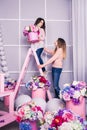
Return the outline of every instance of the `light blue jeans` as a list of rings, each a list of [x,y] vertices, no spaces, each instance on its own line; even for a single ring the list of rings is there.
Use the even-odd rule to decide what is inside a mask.
[[[62,70],[62,68],[58,68],[52,67],[52,76],[53,82],[53,86],[55,90],[55,94],[58,99],[59,97],[60,89],[59,85],[59,81]]]

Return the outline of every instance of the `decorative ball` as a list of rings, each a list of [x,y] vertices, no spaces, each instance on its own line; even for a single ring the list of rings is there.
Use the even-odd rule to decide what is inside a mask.
[[[7,64],[6,60],[1,60],[1,66],[7,66]]]
[[[42,98],[36,97],[38,98],[32,98],[32,101],[34,101],[36,105],[41,107],[43,111],[44,112],[45,112],[46,106],[46,101]]]
[[[0,39],[0,46],[4,45],[3,44],[3,43]]]
[[[3,66],[2,71],[4,72],[8,71],[8,70],[7,66]]]
[[[4,50],[3,46],[0,46],[0,51],[4,51]]]
[[[65,107],[65,103],[61,100],[56,98],[53,98],[47,102],[46,107],[46,111],[58,111],[59,109],[63,109]]]
[[[1,55],[1,60],[6,60],[6,58],[4,54],[2,57]]]
[[[23,95],[23,94],[19,96],[18,96],[15,101],[15,105],[16,109],[23,105],[24,104],[30,101],[31,101],[31,97],[27,95]]]
[[[5,54],[5,52],[4,51],[0,51],[0,56],[6,55]]]

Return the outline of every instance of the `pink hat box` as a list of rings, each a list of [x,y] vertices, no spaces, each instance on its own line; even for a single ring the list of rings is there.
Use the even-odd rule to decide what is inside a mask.
[[[81,96],[80,99],[80,103],[75,105],[72,101],[72,100],[66,102],[66,108],[70,110],[76,114],[80,116],[84,119],[85,119],[86,115],[86,109],[85,102],[85,98]]]
[[[37,123],[37,121],[30,121],[31,127],[32,125],[32,130],[38,130]]]
[[[29,33],[28,34],[28,41],[32,43],[38,42],[38,33],[36,32],[31,32]]]
[[[32,98],[38,98],[36,97],[43,98],[45,101],[46,97],[46,89],[42,88],[39,88],[35,90],[32,90]]]

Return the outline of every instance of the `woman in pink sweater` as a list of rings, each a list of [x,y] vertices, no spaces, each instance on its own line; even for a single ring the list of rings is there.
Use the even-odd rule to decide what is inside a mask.
[[[63,61],[66,57],[66,43],[64,39],[60,38],[58,38],[58,39],[55,43],[55,48],[52,52],[52,50],[49,50],[46,48],[43,49],[48,53],[52,55],[52,56],[47,62],[43,64],[38,66],[40,68],[42,68],[46,66],[47,65],[52,63],[52,72],[53,86],[55,90],[56,97],[59,98],[60,89],[59,85],[59,81],[60,77],[63,67]]]

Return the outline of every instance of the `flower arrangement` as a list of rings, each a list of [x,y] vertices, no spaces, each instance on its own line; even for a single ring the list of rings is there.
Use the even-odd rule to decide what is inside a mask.
[[[38,32],[39,34],[39,29],[34,25],[28,25],[30,26],[25,26],[23,33],[25,37],[26,36],[27,36],[29,32]]]
[[[43,125],[43,127],[41,127],[41,130],[84,130],[83,119],[77,116],[69,110],[63,109],[64,110],[59,110],[57,113],[50,117],[53,117],[51,118],[50,118],[50,122],[49,122],[47,127],[48,127],[47,129],[46,126]],[[49,119],[49,118],[46,118],[46,120]],[[49,117],[51,116],[47,116]]]
[[[38,28],[34,25],[28,25],[30,26],[26,26],[23,31],[24,36],[27,36],[29,42],[33,43],[38,41],[39,40],[38,37],[39,33],[40,33]]]
[[[83,97],[87,96],[87,87],[85,82],[79,81],[75,81],[71,84],[64,84],[64,88],[60,91],[60,98],[61,98],[65,101],[70,101],[71,100],[75,105],[76,103],[76,105],[80,103],[81,96],[82,97]]]
[[[27,84],[26,82],[26,87],[29,89],[36,90],[38,88],[46,88],[50,87],[50,83],[51,84],[44,76],[33,76],[31,80],[31,82],[30,80]]]
[[[11,90],[15,88],[17,81],[12,79],[8,79],[10,80],[5,81],[4,86],[5,86],[5,90]]]
[[[34,102],[30,101],[30,102],[23,105],[17,110],[16,111],[15,116],[16,114],[16,121],[20,122],[25,121],[29,120],[27,121],[33,121],[37,120],[42,121],[43,119],[43,110],[40,108],[42,107],[36,106]]]

